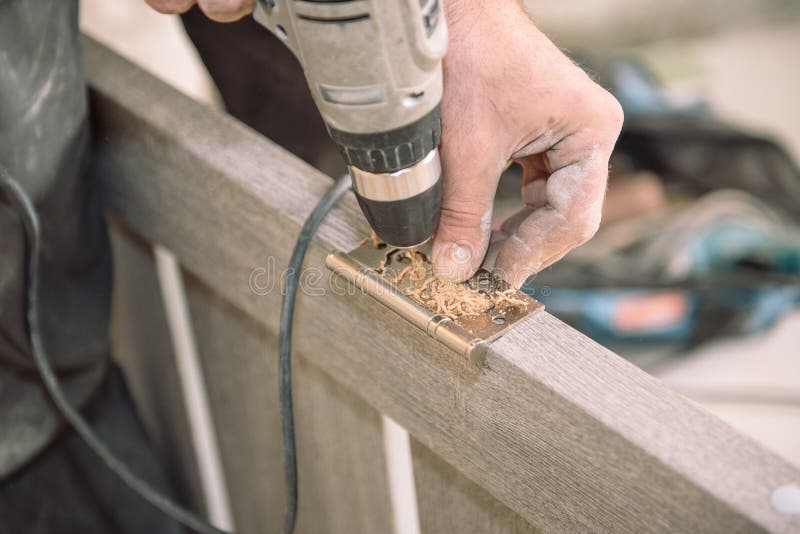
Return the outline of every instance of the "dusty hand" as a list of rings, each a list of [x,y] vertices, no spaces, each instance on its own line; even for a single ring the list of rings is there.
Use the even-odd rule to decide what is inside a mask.
[[[449,0],[445,3],[450,35],[449,48],[444,63],[443,130],[441,152],[444,173],[442,217],[433,244],[433,258],[439,274],[455,280],[465,280],[483,263],[519,287],[528,276],[551,264],[594,235],[599,225],[608,172],[608,162],[624,117],[618,102],[559,51],[535,26],[516,0]],[[522,165],[524,175],[522,197],[526,207],[503,224],[501,233],[496,231],[489,248],[492,205],[500,175],[510,160]]]
[[[231,22],[239,19],[253,11],[255,0],[145,0],[147,4],[157,11],[167,14],[184,13],[197,3],[203,12],[210,18],[219,22]]]

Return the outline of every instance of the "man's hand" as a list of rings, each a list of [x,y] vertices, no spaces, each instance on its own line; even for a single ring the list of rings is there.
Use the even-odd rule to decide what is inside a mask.
[[[166,14],[175,14],[187,12],[194,4],[199,4],[201,10],[210,18],[219,22],[231,22],[239,19],[252,12],[254,8],[254,0],[145,0],[147,4],[157,11]]]
[[[535,26],[517,0],[444,0],[450,36],[449,49],[444,61],[443,128],[441,151],[444,172],[442,217],[433,242],[433,259],[439,274],[455,280],[465,280],[483,264],[519,287],[528,276],[555,262],[594,234],[599,224],[608,172],[608,160],[622,124],[622,112],[618,102],[559,51]],[[521,164],[524,170],[522,197],[527,207],[506,221],[490,242],[492,205],[500,175],[511,160]],[[197,3],[209,18],[220,21],[234,21],[251,12],[255,0],[145,0],[156,10],[166,13],[184,12]]]
[[[518,287],[531,275],[562,258],[567,252],[591,238],[598,229],[608,174],[609,157],[621,129],[624,114],[615,98],[594,82],[537,29],[517,0],[447,0],[445,4],[450,36],[448,51],[444,61],[443,128],[441,151],[444,172],[442,216],[433,244],[433,259],[439,274],[461,282],[475,272],[483,263]],[[495,232],[489,248],[493,200],[500,175],[510,161],[520,163],[524,173],[522,197],[526,207],[503,224],[501,232]]]

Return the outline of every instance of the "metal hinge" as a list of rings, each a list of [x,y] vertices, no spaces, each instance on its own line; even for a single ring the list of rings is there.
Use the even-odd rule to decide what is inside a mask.
[[[363,292],[368,294],[420,329],[477,365],[482,366],[490,343],[505,333],[510,327],[524,318],[544,308],[543,304],[523,293],[510,287],[505,281],[492,273],[482,270],[464,283],[466,290],[493,300],[499,293],[521,304],[496,306],[476,314],[444,314],[436,311],[430,301],[426,302],[414,290],[425,284],[426,280],[400,276],[412,262],[412,255],[408,250],[390,248],[382,244],[366,243],[347,253],[338,251],[331,253],[325,261],[328,268],[345,278]],[[425,245],[416,252],[426,258],[430,258],[430,245]]]

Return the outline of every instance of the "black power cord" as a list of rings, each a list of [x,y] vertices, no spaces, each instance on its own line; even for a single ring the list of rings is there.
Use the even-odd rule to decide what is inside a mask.
[[[306,220],[297,239],[287,270],[286,289],[282,302],[279,332],[278,374],[279,378],[279,393],[284,451],[284,464],[287,498],[283,529],[283,534],[291,534],[294,530],[297,516],[298,498],[298,486],[293,403],[291,384],[291,342],[296,295],[304,259],[312,238],[325,216],[346,191],[351,187],[350,175],[344,175],[338,179],[317,204]]]
[[[0,188],[22,221],[25,230],[27,247],[26,278],[26,321],[34,360],[44,385],[60,413],[95,454],[128,486],[162,512],[189,528],[202,534],[228,534],[167,497],[135,473],[104,444],[68,399],[50,363],[44,344],[40,327],[38,305],[38,277],[41,240],[39,219],[30,198],[4,167],[0,164]],[[349,177],[344,176],[337,181],[320,201],[306,220],[292,254],[287,275],[287,289],[283,299],[279,335],[279,389],[284,447],[287,502],[283,530],[284,534],[292,534],[296,522],[298,494],[296,456],[291,384],[291,343],[292,321],[300,271],[312,237],[326,215],[337,201],[350,187]]]

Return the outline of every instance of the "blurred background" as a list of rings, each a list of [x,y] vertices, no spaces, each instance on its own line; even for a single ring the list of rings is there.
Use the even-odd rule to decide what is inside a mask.
[[[528,282],[526,290],[545,303],[549,311],[648,371],[795,464],[800,465],[800,175],[796,162],[800,159],[800,3],[792,0],[669,0],[527,0],[527,6],[542,30],[619,98],[626,112],[626,124],[614,158],[602,229],[592,241]],[[222,101],[178,17],[156,14],[141,0],[82,0],[81,24],[84,31],[201,102],[222,108]],[[495,217],[498,221],[519,208],[520,175],[512,166],[501,182]]]

